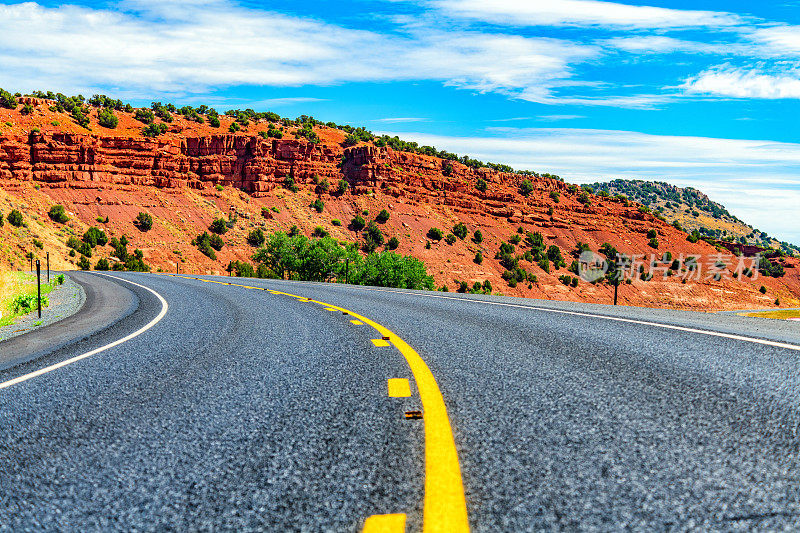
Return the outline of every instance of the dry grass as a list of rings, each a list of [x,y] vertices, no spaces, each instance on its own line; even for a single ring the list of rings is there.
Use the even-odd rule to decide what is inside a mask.
[[[756,317],[778,319],[800,318],[800,310],[778,310],[774,311],[770,311],[749,313],[745,316]]]
[[[35,276],[23,272],[4,270],[0,270],[0,326],[11,324],[18,315],[14,313],[14,306],[12,305],[15,298],[20,295],[30,294],[35,295],[37,291]],[[51,292],[55,284],[51,284],[42,283],[43,307],[47,305],[46,295]]]

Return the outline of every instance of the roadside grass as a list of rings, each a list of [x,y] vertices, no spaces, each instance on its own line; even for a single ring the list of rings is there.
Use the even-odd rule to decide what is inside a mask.
[[[37,296],[36,277],[29,273],[6,271],[0,271],[0,327],[13,324],[15,319],[36,310],[36,300]],[[45,308],[49,303],[47,296],[59,283],[59,276],[51,280],[51,284],[42,283],[42,304]]]
[[[800,318],[800,310],[777,310],[775,311],[769,311],[748,313],[744,316],[778,319]]]

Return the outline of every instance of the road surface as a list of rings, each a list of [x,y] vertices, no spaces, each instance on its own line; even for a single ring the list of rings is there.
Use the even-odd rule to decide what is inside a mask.
[[[69,327],[72,339],[56,324],[37,333],[46,337],[30,346],[0,345],[0,530],[193,530],[358,531],[364,526],[453,531],[469,526],[474,531],[670,529],[746,530],[794,529],[800,521],[800,436],[800,330],[795,323],[732,316],[296,282],[122,273],[76,273],[74,278],[108,296],[91,314],[78,314]]]

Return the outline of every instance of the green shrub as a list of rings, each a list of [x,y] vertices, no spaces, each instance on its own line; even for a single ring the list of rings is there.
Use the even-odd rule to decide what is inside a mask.
[[[51,207],[47,215],[55,222],[63,224],[69,221],[69,218],[65,212],[65,208],[61,205],[55,205]]]
[[[74,236],[70,236],[66,243],[67,247],[82,254],[91,257],[91,248],[90,244],[81,240]]]
[[[349,188],[349,184],[346,180],[342,179],[338,182],[337,192],[340,194],[344,194]]]
[[[231,133],[235,133],[240,131],[241,129],[240,125],[236,122],[232,122],[229,127],[229,132]]]
[[[95,266],[95,270],[102,271],[107,271],[111,268],[109,262],[106,258],[102,258],[97,261],[97,262]]]
[[[283,187],[291,191],[292,192],[298,192],[298,187],[295,182],[294,178],[290,175],[284,178],[283,183]]]
[[[382,209],[376,217],[376,220],[380,223],[384,223],[388,221],[390,217],[390,213],[385,209]]]
[[[430,228],[427,233],[427,237],[432,240],[438,241],[442,239],[443,235],[442,231],[438,228]]]
[[[224,188],[223,185],[219,184],[216,184],[215,187],[216,191],[221,192],[225,189]]]
[[[365,243],[364,250],[368,252],[368,253],[374,251],[379,246],[384,245],[384,236],[382,232],[375,222],[371,221],[368,225],[365,231]]]
[[[337,226],[341,226],[342,224],[341,220],[337,219],[332,219],[331,222],[332,225]]]
[[[108,238],[105,232],[96,227],[90,227],[84,234],[82,238],[83,242],[88,244],[92,249],[98,245],[103,246],[108,243]]]
[[[33,239],[33,243],[36,248],[43,249],[43,243],[42,241],[37,239]]]
[[[221,235],[215,234],[210,235],[209,244],[214,250],[219,251],[223,248],[224,242],[220,236]]]
[[[191,241],[191,244],[197,246],[198,250],[205,255],[211,259],[216,261],[216,254],[210,243],[211,241],[211,236],[206,232],[201,233],[196,238]]]
[[[216,218],[218,219],[214,219],[209,227],[209,231],[215,234],[220,235],[225,234],[228,230],[228,228],[225,219],[221,218]]]
[[[466,225],[460,222],[454,226],[452,230],[453,234],[460,239],[465,239],[468,234],[468,230]]]
[[[560,203],[560,192],[559,192],[555,190],[551,190],[549,194],[550,198],[556,203]]]
[[[90,270],[91,266],[91,265],[88,259],[85,255],[81,255],[81,256],[77,264],[78,267],[82,270]]]
[[[658,239],[654,238],[652,238],[648,241],[648,245],[653,248],[656,249],[658,249],[659,245],[659,243]]]
[[[530,195],[534,191],[535,187],[531,181],[526,179],[521,182],[519,186],[519,190],[520,194],[526,197]]]
[[[326,230],[321,226],[316,226],[312,233],[312,237],[320,238],[329,236],[329,232]]]
[[[556,245],[550,245],[547,251],[547,257],[553,264],[556,269],[561,268],[566,266],[566,264],[561,253],[560,248]]]
[[[150,123],[147,127],[143,128],[142,133],[145,137],[157,137],[165,133],[168,129],[166,124],[160,123]]]
[[[149,125],[153,123],[155,119],[155,117],[152,111],[148,109],[137,109],[134,114],[134,119],[139,121],[145,124]]]
[[[59,285],[63,285],[65,278],[63,274],[58,274],[60,275],[56,276],[55,280]]]
[[[481,243],[483,240],[482,231],[481,233],[480,229],[476,229],[472,240],[477,244]]]
[[[456,236],[451,233],[448,233],[445,237],[445,241],[450,245],[454,244],[456,241]]]
[[[366,224],[365,219],[361,215],[357,215],[351,220],[350,225],[354,231],[358,231],[362,230]]]
[[[22,213],[18,209],[14,209],[7,215],[7,219],[10,224],[16,227],[21,227],[24,222]]]
[[[488,186],[487,182],[483,179],[479,178],[476,183],[476,189],[480,191],[480,192],[484,192],[486,191]]]
[[[538,263],[539,267],[548,274],[550,271],[550,263],[548,257],[543,257],[545,258],[540,259]]]
[[[510,243],[514,245],[518,245],[521,241],[521,239],[520,235],[516,234],[512,234],[508,239]]]
[[[311,207],[317,211],[318,213],[322,213],[324,209],[324,202],[320,199],[318,198],[312,202]]]
[[[153,224],[153,220],[152,216],[148,213],[143,212],[139,212],[134,222],[134,224],[139,230],[144,232],[148,231],[152,228]]]
[[[113,112],[113,111],[107,108],[102,108],[98,113],[98,124],[106,128],[113,129],[117,127],[119,120],[117,116]]]
[[[651,229],[647,231],[647,235],[648,239],[658,238],[657,237],[657,232],[655,229]]]
[[[483,256],[481,252],[480,251],[476,253],[474,258],[474,262],[479,265],[482,264],[483,260]]]
[[[263,231],[261,228],[257,228],[249,233],[247,237],[247,243],[251,246],[255,247],[259,247],[263,245],[265,241],[265,236]]]
[[[15,110],[18,104],[16,97],[9,92],[2,89],[0,89],[0,107]]]
[[[399,242],[398,238],[393,236],[388,240],[387,245],[387,249],[392,250],[396,250],[399,246]]]
[[[221,124],[218,115],[210,115],[208,119],[208,122],[211,127],[215,128],[219,128]]]

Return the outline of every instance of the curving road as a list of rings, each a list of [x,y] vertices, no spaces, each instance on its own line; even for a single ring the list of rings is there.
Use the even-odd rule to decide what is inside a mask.
[[[793,530],[800,521],[800,328],[794,323],[731,316],[282,281],[147,275],[74,273],[94,296],[79,315],[38,332],[36,342],[0,343],[0,530],[238,530],[313,531],[397,528],[455,531],[468,525],[474,530]],[[421,420],[406,412],[423,411]]]

